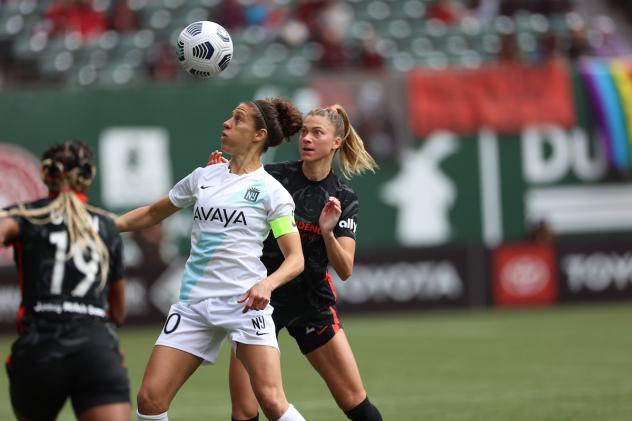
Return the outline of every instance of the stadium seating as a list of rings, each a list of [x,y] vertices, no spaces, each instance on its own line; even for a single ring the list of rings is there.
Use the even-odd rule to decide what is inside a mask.
[[[344,2],[352,15],[352,23],[346,28],[343,43],[350,65],[357,66],[363,42],[373,42],[387,69],[407,71],[416,66],[439,68],[450,66],[476,67],[497,59],[503,47],[503,38],[515,38],[516,55],[523,60],[537,60],[540,56],[540,43],[545,34],[552,33],[566,44],[572,28],[577,26],[579,17],[574,12],[549,16],[521,11],[512,16],[496,16],[488,23],[482,23],[472,15],[464,17],[457,23],[450,25],[426,16],[432,2],[428,0],[353,0]],[[15,63],[34,63],[41,80],[83,85],[100,84],[126,85],[151,78],[148,63],[158,44],[172,45],[183,27],[194,21],[208,19],[213,21],[222,0],[131,0],[127,3],[138,20],[138,29],[123,34],[109,30],[92,40],[83,40],[75,34],[49,35],[42,27],[42,17],[51,1],[22,0],[5,4],[0,11],[0,40],[10,40]],[[279,37],[279,30],[255,25],[229,29],[235,43],[234,62],[219,78],[263,79],[278,76],[285,78],[301,78],[321,65],[322,48],[310,40],[296,45],[287,45]],[[277,6],[293,9],[299,0],[274,0]],[[113,6],[114,0],[101,0],[94,3],[107,13]],[[187,80],[186,75],[174,75],[176,80]]]

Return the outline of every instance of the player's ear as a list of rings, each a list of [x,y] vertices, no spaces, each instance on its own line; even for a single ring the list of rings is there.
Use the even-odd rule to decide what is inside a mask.
[[[263,128],[261,129],[260,129],[255,132],[255,136],[253,141],[258,144],[263,144],[266,142],[268,135],[267,129]]]
[[[335,138],[334,136],[333,149],[333,150],[337,150],[341,147],[342,143],[342,139],[340,136],[336,136]]]

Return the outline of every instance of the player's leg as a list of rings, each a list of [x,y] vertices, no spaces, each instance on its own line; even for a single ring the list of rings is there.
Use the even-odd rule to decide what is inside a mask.
[[[310,363],[325,381],[337,404],[345,413],[349,419],[356,421],[381,421],[382,417],[377,409],[368,399],[362,381],[358,367],[346,335],[342,329],[335,329],[329,325],[332,337],[324,344],[305,354]],[[319,330],[322,336],[327,335],[323,330]]]
[[[95,406],[81,413],[78,418],[81,421],[127,421],[131,420],[131,406],[129,402],[125,403],[118,403]]]
[[[258,402],[250,384],[250,380],[248,373],[243,365],[237,358],[233,350],[231,353],[229,372],[229,386],[231,398],[232,410],[231,421],[258,421]]]
[[[184,351],[166,346],[156,345],[153,350],[147,365],[137,397],[139,418],[143,419],[140,415],[155,416],[165,414],[177,392],[187,379],[192,375],[202,362],[201,358]],[[159,418],[147,418],[151,419],[161,419]]]
[[[22,356],[14,354],[15,352],[21,353],[19,348],[14,345],[14,353],[7,361],[6,366],[9,379],[9,388],[11,404],[17,420],[25,421],[39,419],[56,419],[64,404],[68,393],[66,379],[62,361],[56,358],[43,362],[36,359],[47,355],[35,352],[24,352]],[[35,398],[38,404],[33,404]]]
[[[195,304],[179,303],[172,305],[164,326],[149,359],[137,397],[138,409],[137,413],[139,420],[156,420],[163,421],[167,420],[167,411],[176,393],[184,383],[199,366],[203,361],[214,362],[226,336],[226,331],[222,329],[212,329],[206,318],[207,300]]]
[[[69,374],[71,383],[70,394],[72,405],[77,418],[82,421],[101,421],[112,420],[129,421],[131,417],[130,388],[127,371],[117,345],[113,344],[109,347],[92,347],[74,355],[66,360],[66,370]]]
[[[281,372],[279,351],[275,347],[264,345],[252,345],[241,343],[237,343],[236,356],[243,364],[248,373],[254,393],[264,413],[269,420],[288,421],[305,421],[301,415],[287,400],[283,389]]]

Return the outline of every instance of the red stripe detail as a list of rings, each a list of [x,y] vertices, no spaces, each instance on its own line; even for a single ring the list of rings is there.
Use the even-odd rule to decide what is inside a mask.
[[[21,295],[23,298],[24,290],[24,272],[23,259],[24,249],[22,241],[15,241],[13,244],[15,252],[16,258],[16,262],[18,273],[18,282]],[[24,328],[22,322],[24,316],[26,311],[26,306],[21,305],[18,310],[16,318],[16,326],[19,333],[23,332]]]
[[[26,312],[26,307],[23,305],[21,305],[18,310],[18,312],[16,318],[16,327],[19,333],[22,333],[24,330],[24,326],[22,322],[22,320]]]
[[[337,313],[334,307],[332,306],[329,307],[332,313],[334,321],[334,330],[337,332],[340,321],[338,317]]]
[[[11,355],[8,355],[6,358],[5,362],[6,366],[10,366],[11,364]]]
[[[326,279],[329,285],[334,297],[334,301],[338,300],[337,299],[337,296],[334,285],[333,280],[330,275],[327,269],[326,274]]]

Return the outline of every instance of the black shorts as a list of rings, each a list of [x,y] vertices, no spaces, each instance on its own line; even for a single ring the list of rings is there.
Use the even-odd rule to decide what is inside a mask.
[[[341,324],[334,306],[332,306],[325,309],[320,310],[307,315],[304,314],[298,317],[293,317],[289,314],[282,311],[277,312],[277,308],[273,313],[273,317],[277,331],[277,335],[282,328],[286,328],[291,336],[295,339],[301,351],[305,355],[328,343],[341,328]]]
[[[8,358],[6,366],[10,384],[10,398],[16,412],[32,420],[54,420],[69,396],[77,419],[81,413],[95,406],[114,403],[130,402],[130,390],[127,372],[121,355],[115,347],[107,348],[96,347],[81,350],[70,355],[56,356],[45,359],[39,358],[35,359],[25,358],[28,354],[15,358]]]

